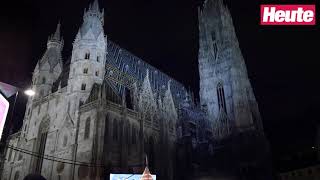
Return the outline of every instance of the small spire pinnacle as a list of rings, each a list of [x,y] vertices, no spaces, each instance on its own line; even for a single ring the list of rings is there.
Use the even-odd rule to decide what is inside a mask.
[[[146,72],[146,77],[149,78],[149,69],[147,69]]]
[[[99,12],[99,5],[98,0],[95,0],[93,3],[92,8],[91,6],[92,10],[94,10],[98,12]]]
[[[171,79],[170,79],[167,84],[168,90],[169,91],[171,91]]]
[[[52,39],[56,40],[60,40],[61,36],[60,35],[60,26],[61,28],[60,20],[57,25],[57,27]]]

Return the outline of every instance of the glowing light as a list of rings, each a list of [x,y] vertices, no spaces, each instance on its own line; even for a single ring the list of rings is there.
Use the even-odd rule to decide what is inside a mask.
[[[28,96],[34,96],[35,95],[35,91],[31,90],[33,89],[29,89],[23,92]]]

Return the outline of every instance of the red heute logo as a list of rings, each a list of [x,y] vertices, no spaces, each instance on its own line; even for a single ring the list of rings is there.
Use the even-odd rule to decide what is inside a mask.
[[[315,5],[261,5],[261,25],[315,25],[316,23],[316,16]]]

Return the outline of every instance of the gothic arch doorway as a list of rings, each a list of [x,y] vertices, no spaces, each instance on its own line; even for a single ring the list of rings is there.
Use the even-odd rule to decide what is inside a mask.
[[[45,149],[47,138],[49,128],[49,124],[50,122],[48,116],[41,121],[39,128],[37,139],[37,150],[38,158],[37,156],[36,162],[35,171],[40,174],[41,174],[42,167],[44,154],[45,153]]]

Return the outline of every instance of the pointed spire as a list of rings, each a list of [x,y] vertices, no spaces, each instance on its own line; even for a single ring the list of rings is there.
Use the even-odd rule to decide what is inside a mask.
[[[172,98],[171,87],[171,81],[170,79],[167,83],[167,89],[165,93],[165,97],[168,98]]]
[[[170,91],[171,93],[171,80],[169,80],[167,85],[169,93]]]
[[[58,47],[61,51],[64,45],[64,42],[61,36],[61,27],[60,20],[57,25],[55,33],[50,36],[49,36],[47,44],[48,47],[52,47],[53,46]]]
[[[162,104],[161,95],[159,93],[158,98],[158,107],[161,111],[162,107]]]
[[[153,94],[149,78],[149,71],[147,68],[146,72],[146,76],[144,78],[142,86],[141,93],[146,96],[151,96],[149,97],[153,100],[151,101],[154,101],[154,94]],[[147,99],[141,99],[140,100],[144,101]]]
[[[103,33],[104,17],[104,13],[103,9],[100,13],[100,9],[98,0],[94,0],[94,2],[89,5],[89,8],[84,10],[83,21],[84,21],[80,29],[80,30],[82,37],[86,35],[88,33],[89,29],[91,29],[96,40],[98,38],[101,33]],[[97,24],[97,20],[101,22]]]
[[[149,78],[149,71],[147,68],[146,72],[139,95],[139,100],[138,105],[139,103],[139,109],[143,111],[144,112],[146,112],[150,113],[156,110],[157,105],[156,104],[155,98],[156,98],[152,90]],[[146,108],[147,107],[149,108]]]
[[[149,81],[149,69],[147,69],[146,72],[146,77]]]
[[[164,100],[163,98],[164,110],[165,112],[167,117],[170,119],[171,118],[172,120],[176,120],[177,118],[177,112],[175,106],[175,105],[171,91],[171,87],[170,89],[171,84],[171,80],[169,80],[168,83],[168,88],[165,93]]]
[[[59,35],[61,34],[60,31],[61,26],[60,21],[59,21],[57,25],[56,31],[55,32],[52,38],[54,40],[60,41],[61,36]]]
[[[91,5],[92,10],[99,12],[100,8],[99,10],[99,5],[98,0],[95,0],[92,5],[92,7]]]

